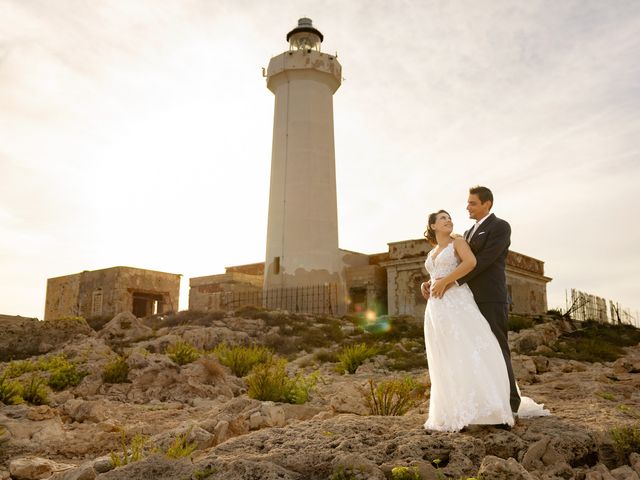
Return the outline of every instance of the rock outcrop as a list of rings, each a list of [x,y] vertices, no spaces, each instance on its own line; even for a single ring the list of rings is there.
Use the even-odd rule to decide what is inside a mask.
[[[510,432],[490,426],[473,426],[460,433],[427,432],[422,428],[428,412],[429,378],[426,364],[410,371],[393,371],[390,359],[381,354],[367,361],[352,375],[338,374],[332,362],[319,360],[308,343],[323,344],[316,349],[324,359],[339,346],[306,334],[299,317],[295,328],[280,329],[273,322],[287,326],[285,314],[246,319],[231,317],[211,319],[207,324],[190,324],[149,328],[146,322],[126,314],[113,318],[97,334],[80,321],[63,325],[62,333],[54,332],[44,338],[50,327],[30,326],[37,333],[14,349],[35,361],[45,352],[60,354],[81,366],[88,373],[78,385],[50,394],[49,405],[36,406],[28,404],[0,406],[0,480],[49,478],[53,480],[129,480],[206,478],[212,480],[268,479],[325,480],[342,471],[346,478],[389,479],[394,469],[406,467],[425,480],[472,478],[523,480],[640,480],[640,453],[622,454],[610,434],[612,428],[628,427],[640,429],[640,346],[626,348],[626,354],[616,362],[589,363],[546,356],[548,346],[573,327],[566,322],[544,323],[512,335],[514,369],[523,393],[546,405],[552,416],[519,420]],[[280,331],[289,349],[293,338],[307,338],[305,348],[289,355],[288,371],[292,375],[318,371],[322,376],[308,403],[302,405],[254,400],[247,396],[247,383],[209,357],[180,366],[164,354],[167,346],[182,340],[204,351],[220,343],[241,344],[276,342]],[[377,381],[410,374],[425,392],[403,417],[370,416],[365,397],[370,379]],[[129,372],[125,383],[105,383],[103,370],[118,354],[123,355]],[[180,440],[195,450],[186,458],[169,458],[166,453]],[[342,328],[347,341],[357,341],[358,328]],[[133,439],[142,439],[139,461],[133,461]],[[10,338],[27,334],[27,324],[11,329]],[[118,466],[112,463],[110,452],[128,461]],[[411,347],[389,350],[411,356]],[[314,319],[314,333],[326,324]],[[29,379],[29,371],[16,379]]]

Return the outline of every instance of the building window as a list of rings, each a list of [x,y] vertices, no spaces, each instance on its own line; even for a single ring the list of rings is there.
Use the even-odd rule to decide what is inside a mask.
[[[103,308],[102,309],[103,303],[103,293],[101,288],[100,288],[93,292],[92,301],[91,316],[101,316]]]
[[[280,257],[274,257],[273,267],[273,271],[276,275],[280,273]]]
[[[513,311],[514,306],[512,290],[512,286],[511,285],[507,285],[508,293],[508,299],[507,299],[509,306],[509,311]]]

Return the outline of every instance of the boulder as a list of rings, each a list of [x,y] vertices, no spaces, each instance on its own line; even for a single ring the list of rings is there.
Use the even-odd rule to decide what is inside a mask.
[[[141,320],[136,317],[130,312],[122,312],[109,321],[98,334],[98,337],[105,340],[109,345],[127,345],[153,336],[153,330],[143,324]]]
[[[19,317],[10,317],[2,320],[2,335],[0,335],[0,362],[23,359],[36,355],[44,354],[61,348],[67,344],[76,341],[80,338],[96,334],[83,318],[75,318],[56,320],[39,321],[35,319]]]
[[[535,382],[537,370],[536,365],[530,356],[519,355],[512,355],[512,365],[514,374],[518,382],[522,384],[529,384]]]
[[[92,480],[96,478],[97,474],[91,464],[86,464],[77,468],[71,469],[64,472],[58,473],[49,478],[49,480]]]
[[[477,475],[480,478],[485,478],[493,480],[535,480],[533,476],[521,465],[513,458],[505,459],[489,455],[484,458]]]
[[[51,477],[55,473],[75,468],[75,466],[66,464],[58,463],[45,458],[35,457],[25,457],[12,460],[9,465],[9,471],[14,480],[38,480]]]
[[[636,473],[640,476],[640,454],[635,452],[634,452],[630,454],[629,459],[630,464]]]
[[[385,480],[384,472],[373,462],[364,456],[357,454],[338,454],[332,463],[333,472],[343,472],[345,476],[339,478],[347,478],[357,480]]]
[[[352,413],[360,415],[367,415],[369,412],[365,399],[362,393],[362,388],[354,382],[342,382],[335,385],[336,389],[335,393],[331,396],[330,405],[334,412],[339,413]]]
[[[635,472],[633,468],[627,465],[625,465],[610,471],[610,474],[617,480],[640,480],[640,476]]]

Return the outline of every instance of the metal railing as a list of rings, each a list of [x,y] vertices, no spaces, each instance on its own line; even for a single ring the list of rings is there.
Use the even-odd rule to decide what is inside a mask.
[[[622,308],[619,303],[609,300],[575,289],[571,289],[569,296],[565,291],[565,311],[569,313],[571,317],[579,321],[594,320],[610,323],[623,323],[638,326],[640,326],[640,320],[637,313],[634,316],[629,309]]]
[[[316,285],[260,290],[256,289],[239,291],[217,292],[210,294],[210,309],[228,311],[247,306],[255,306],[288,311],[292,313],[311,313],[316,314],[339,315],[344,313],[346,306],[337,284]]]

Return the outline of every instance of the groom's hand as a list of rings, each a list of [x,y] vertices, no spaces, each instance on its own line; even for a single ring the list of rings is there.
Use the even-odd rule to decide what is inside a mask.
[[[454,283],[449,283],[445,284],[442,279],[436,279],[432,286],[431,291],[431,295],[435,298],[442,298],[444,294]]]
[[[431,282],[427,282],[423,282],[420,287],[422,296],[428,301],[430,297],[430,286]]]

